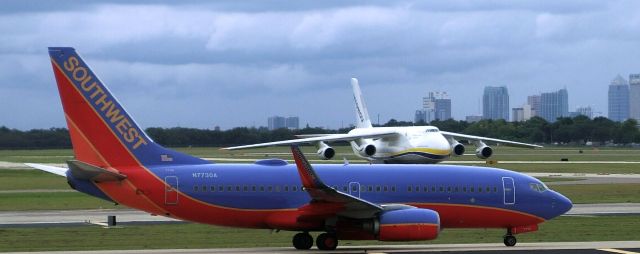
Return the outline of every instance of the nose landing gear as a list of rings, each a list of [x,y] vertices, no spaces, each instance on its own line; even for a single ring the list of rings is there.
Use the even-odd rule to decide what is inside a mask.
[[[511,228],[509,228],[508,230],[507,228],[507,233],[504,237],[504,241],[505,246],[511,247],[516,245],[517,241],[517,240],[515,236],[513,236]]]

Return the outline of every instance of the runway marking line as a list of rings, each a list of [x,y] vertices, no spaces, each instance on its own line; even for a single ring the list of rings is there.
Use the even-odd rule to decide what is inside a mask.
[[[626,254],[640,254],[640,253],[636,252],[628,251],[617,249],[598,249],[596,250],[602,251],[615,253]]]

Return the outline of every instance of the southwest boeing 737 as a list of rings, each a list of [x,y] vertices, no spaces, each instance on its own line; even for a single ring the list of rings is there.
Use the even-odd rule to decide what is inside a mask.
[[[310,249],[315,240],[308,232],[320,232],[315,241],[316,246],[323,250],[336,249],[339,240],[417,241],[435,239],[441,231],[450,228],[505,228],[504,242],[508,247],[517,244],[514,235],[537,230],[539,224],[563,214],[572,207],[570,200],[547,187],[537,179],[520,173],[494,168],[436,165],[310,165],[297,146],[291,147],[295,165],[276,159],[261,160],[251,164],[215,164],[205,160],[164,148],[149,138],[72,47],[51,47],[49,52],[76,159],[67,162],[68,168],[55,167],[37,164],[27,164],[33,167],[65,177],[72,189],[97,197],[150,213],[193,222],[232,227],[298,231],[291,241],[296,249]]]
[[[493,149],[484,142],[488,142],[510,146],[528,148],[541,148],[537,145],[485,137],[442,131],[434,126],[388,127],[373,127],[357,79],[351,78],[354,98],[356,118],[356,127],[346,134],[321,134],[299,135],[299,139],[288,140],[223,148],[231,150],[283,145],[315,144],[318,156],[323,159],[327,160],[335,157],[335,151],[327,142],[345,141],[349,142],[355,155],[359,157],[375,163],[410,163],[414,164],[429,163],[437,163],[448,159],[451,155],[460,156],[465,153],[465,146],[457,140],[465,140],[469,143],[473,143],[476,147],[475,154],[479,159],[487,159],[493,155]]]

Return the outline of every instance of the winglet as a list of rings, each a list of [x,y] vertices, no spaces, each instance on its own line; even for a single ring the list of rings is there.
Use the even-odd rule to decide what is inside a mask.
[[[304,187],[306,189],[321,189],[328,188],[320,179],[298,146],[292,144],[291,148],[294,159],[295,162]]]

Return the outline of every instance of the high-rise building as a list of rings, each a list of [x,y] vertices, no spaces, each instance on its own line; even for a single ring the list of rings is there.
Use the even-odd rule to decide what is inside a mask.
[[[285,128],[287,127],[285,118],[281,116],[273,116],[268,118],[268,128],[269,130],[273,130],[281,128]]]
[[[609,86],[608,95],[608,118],[613,121],[624,121],[629,118],[629,112],[630,108],[629,103],[629,87],[626,80],[622,76],[618,75],[615,79],[612,80]]]
[[[574,117],[579,115],[583,115],[588,117],[589,118],[593,118],[593,111],[591,107],[590,106],[587,106],[583,107],[578,107],[575,112],[571,112],[571,117]]]
[[[482,120],[482,116],[476,115],[465,116],[465,121],[468,123],[472,123],[477,122]]]
[[[296,115],[296,117],[287,117],[285,121],[286,123],[286,128],[294,130],[299,129],[299,119]]]
[[[496,87],[490,86],[484,87],[483,102],[483,119],[503,119],[507,121],[509,120],[509,98],[508,91],[506,86]]]
[[[526,104],[521,107],[512,109],[512,121],[517,122],[525,121],[529,120],[532,116],[532,114],[531,105],[527,104]]]
[[[629,112],[630,116],[628,117],[638,120],[640,120],[640,74],[630,74],[629,77],[629,100],[630,110]]]
[[[530,105],[532,117],[534,116],[538,116],[538,112],[540,108],[541,95],[532,95],[527,97],[527,104]]]
[[[446,120],[451,118],[451,100],[446,92],[429,92],[427,97],[423,97],[423,108],[415,112],[414,122],[423,122],[428,123],[434,120]]]
[[[555,92],[543,93],[540,96],[540,108],[537,112],[537,115],[543,118],[549,122],[554,122],[560,117],[569,117],[568,104],[568,93],[566,89],[561,89]]]

